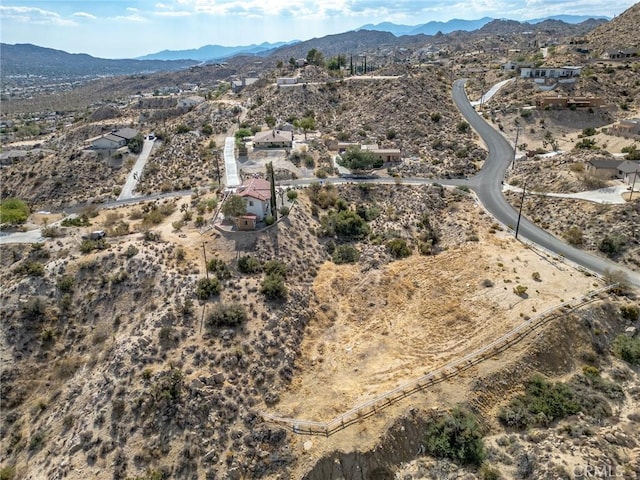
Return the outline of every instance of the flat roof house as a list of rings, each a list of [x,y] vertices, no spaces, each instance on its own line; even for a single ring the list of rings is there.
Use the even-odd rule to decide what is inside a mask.
[[[640,118],[634,118],[630,119],[621,120],[609,129],[613,134],[628,138],[631,138],[640,136]]]
[[[92,146],[94,149],[105,150],[114,150],[127,145],[129,141],[138,135],[138,131],[131,128],[123,128],[103,136],[92,142]]]

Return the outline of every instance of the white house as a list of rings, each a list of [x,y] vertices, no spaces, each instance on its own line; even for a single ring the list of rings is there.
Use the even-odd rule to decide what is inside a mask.
[[[103,136],[92,142],[92,146],[94,149],[107,150],[114,150],[127,145],[129,141],[138,135],[138,131],[127,127],[112,132]]]
[[[522,67],[520,70],[520,74],[522,78],[572,78],[580,76],[582,67],[578,66],[564,66],[559,68],[547,67]]]
[[[270,205],[271,193],[270,183],[264,179],[258,178],[251,178],[243,182],[243,185],[238,188],[237,194],[244,199],[247,213],[247,215],[255,215],[257,221],[262,221],[266,216],[270,215],[271,211]]]

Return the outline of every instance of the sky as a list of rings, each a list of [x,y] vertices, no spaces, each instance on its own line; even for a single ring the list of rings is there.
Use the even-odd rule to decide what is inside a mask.
[[[103,58],[133,58],[163,50],[185,50],[210,44],[233,46],[308,39],[352,30],[367,24],[386,22],[408,25],[417,25],[433,21],[446,21],[454,18],[471,20],[485,17],[521,20],[564,14],[614,17],[633,5],[634,1],[573,0],[247,0],[0,0],[0,39],[4,44],[27,43],[74,53],[84,53]]]

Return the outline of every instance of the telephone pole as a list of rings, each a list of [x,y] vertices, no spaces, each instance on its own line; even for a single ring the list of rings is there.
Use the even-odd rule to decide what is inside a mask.
[[[522,210],[524,202],[525,195],[527,183],[525,182],[522,193],[521,202],[519,209],[518,217],[517,222],[515,233],[515,237],[517,240],[518,236],[519,229],[521,218]]]
[[[206,255],[206,251],[205,246],[206,242],[203,242],[202,244],[204,260],[205,270],[207,281],[209,278],[208,269]]]

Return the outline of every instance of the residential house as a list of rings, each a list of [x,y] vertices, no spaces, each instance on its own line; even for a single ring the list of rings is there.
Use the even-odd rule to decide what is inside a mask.
[[[523,78],[574,78],[580,76],[582,67],[578,66],[566,66],[558,68],[552,67],[524,67],[520,69],[520,76]]]
[[[606,50],[603,56],[604,59],[615,60],[623,60],[638,57],[638,48],[617,48],[613,49]]]
[[[237,190],[237,194],[244,199],[246,208],[246,215],[240,218],[235,222],[240,230],[255,229],[255,223],[264,220],[265,217],[271,214],[271,190],[269,181],[255,177],[245,180]],[[252,224],[253,228],[249,228]]]
[[[618,175],[627,185],[633,185],[634,190],[640,183],[640,179],[638,178],[640,175],[640,162],[625,160],[618,165]]]
[[[526,62],[508,61],[501,66],[501,70],[507,72],[520,72],[522,68],[533,68],[535,65],[531,62]]]
[[[206,100],[200,96],[189,96],[185,97],[178,98],[177,103],[177,108],[191,108],[196,106],[204,102]]]
[[[627,138],[631,138],[640,136],[640,118],[634,118],[622,120],[618,122],[610,128],[610,133]]]
[[[4,151],[0,153],[0,165],[9,165],[17,161],[22,160],[27,157],[28,153],[26,150],[7,150],[9,151]]]
[[[293,132],[274,129],[256,133],[253,140],[253,144],[254,148],[291,148],[293,143]]]
[[[92,142],[92,148],[100,150],[115,150],[127,145],[129,141],[138,135],[138,131],[131,128],[123,128],[112,132],[97,139]]]
[[[618,177],[618,167],[622,162],[621,160],[609,159],[595,159],[588,161],[585,167],[586,174],[587,173],[603,179],[612,179]]]
[[[298,78],[294,77],[279,77],[281,78],[277,78],[277,82],[276,82],[278,86],[285,85],[294,85],[298,83]]]
[[[539,108],[547,108],[551,107],[564,108],[587,108],[600,107],[604,105],[603,99],[598,97],[566,97],[558,95],[556,96],[540,96],[536,98],[536,106]]]
[[[244,79],[237,80],[233,80],[231,83],[232,92],[235,93],[239,93],[247,86],[251,85],[259,80],[257,79],[259,78],[242,78]]]
[[[401,151],[398,149],[381,149],[376,143],[371,145],[361,145],[362,150],[366,150],[374,155],[385,163],[395,163],[401,161]]]

